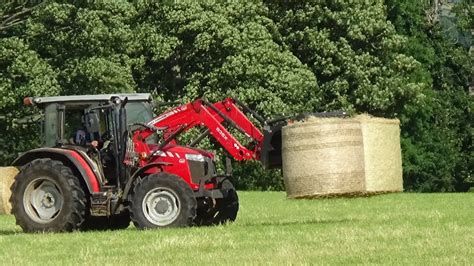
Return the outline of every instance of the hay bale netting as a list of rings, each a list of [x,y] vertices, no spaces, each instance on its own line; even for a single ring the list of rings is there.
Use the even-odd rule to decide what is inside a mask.
[[[282,154],[284,183],[289,198],[296,198],[365,193],[363,146],[363,140],[361,126],[358,121],[349,119],[323,118],[311,118],[303,123],[296,123],[282,128]]]
[[[364,115],[353,118],[309,118],[305,122],[291,124],[282,129],[282,145],[283,173],[286,191],[289,198],[302,198],[326,196],[371,194],[402,191],[402,173],[399,128],[398,120],[374,118]]]
[[[10,188],[13,182],[14,178],[17,174],[18,173],[18,169],[14,167],[0,167],[0,214],[10,214],[11,210],[11,205],[9,201],[11,195],[11,191]]]

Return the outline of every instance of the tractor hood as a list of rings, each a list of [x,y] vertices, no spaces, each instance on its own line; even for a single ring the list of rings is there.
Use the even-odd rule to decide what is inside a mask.
[[[155,153],[159,156],[164,157],[188,158],[187,157],[196,159],[200,156],[207,157],[214,161],[215,154],[211,152],[196,148],[171,144],[167,145],[160,151],[157,150],[160,145],[153,144],[149,144],[150,149],[152,154]]]

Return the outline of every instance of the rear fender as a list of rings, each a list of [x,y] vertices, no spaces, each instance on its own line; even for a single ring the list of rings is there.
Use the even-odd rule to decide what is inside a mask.
[[[13,161],[12,165],[18,167],[23,166],[36,159],[43,158],[49,158],[60,161],[65,165],[71,168],[72,171],[81,179],[81,183],[88,189],[89,193],[98,192],[100,191],[99,179],[97,177],[94,173],[91,166],[87,162],[79,153],[73,150],[62,149],[58,148],[39,148],[22,153],[18,158]]]

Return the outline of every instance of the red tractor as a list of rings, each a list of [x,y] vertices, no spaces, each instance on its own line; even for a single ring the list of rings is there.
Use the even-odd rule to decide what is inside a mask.
[[[43,112],[44,147],[24,152],[12,164],[20,169],[12,186],[12,210],[17,222],[25,232],[60,231],[69,231],[81,229],[115,229],[128,227],[131,219],[137,228],[152,228],[219,224],[235,220],[239,209],[238,195],[231,181],[230,158],[226,158],[225,173],[217,173],[214,154],[194,147],[203,139],[210,136],[235,160],[260,160],[266,168],[281,167],[281,126],[286,124],[286,118],[267,121],[236,99],[229,98],[213,104],[204,99],[199,99],[187,104],[175,107],[153,119],[152,100],[149,94],[126,94],[122,95],[97,95],[26,98],[25,104],[38,106]],[[180,145],[178,136],[192,128],[202,128],[199,136],[187,145]],[[249,144],[244,146],[229,132],[230,128],[248,138]],[[251,122],[245,113],[263,124],[259,129]]]

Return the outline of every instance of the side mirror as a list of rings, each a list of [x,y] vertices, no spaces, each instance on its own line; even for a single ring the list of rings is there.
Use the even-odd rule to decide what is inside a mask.
[[[100,122],[99,115],[97,111],[90,111],[85,113],[83,122],[86,129],[89,133],[99,132],[100,130]]]

